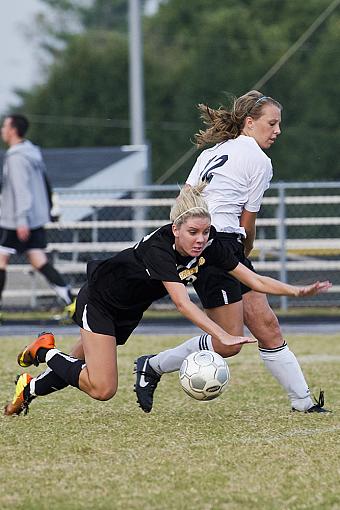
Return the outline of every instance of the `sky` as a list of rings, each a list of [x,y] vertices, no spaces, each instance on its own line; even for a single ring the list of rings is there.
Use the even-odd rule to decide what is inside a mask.
[[[36,57],[37,51],[36,40],[31,40],[25,35],[26,31],[32,27],[35,14],[44,10],[44,5],[38,0],[0,0],[0,67],[1,71],[0,90],[0,115],[8,112],[9,106],[17,102],[17,96],[12,92],[16,88],[28,88],[39,80],[39,67]],[[147,12],[152,13],[156,10],[160,0],[147,0]]]
[[[1,71],[0,92],[0,114],[6,113],[6,109],[8,109],[10,104],[15,104],[16,97],[12,90],[17,87],[24,88],[28,87],[37,81],[38,66],[35,57],[37,49],[35,40],[31,41],[25,37],[25,32],[33,23],[34,15],[43,9],[42,4],[37,0],[0,0],[0,67]]]

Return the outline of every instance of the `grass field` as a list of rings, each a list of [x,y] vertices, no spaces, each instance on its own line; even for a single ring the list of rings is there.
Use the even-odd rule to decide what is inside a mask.
[[[232,379],[229,388],[220,398],[210,402],[198,402],[191,399],[180,389],[177,374],[165,376],[157,389],[154,410],[149,416],[137,407],[133,391],[133,360],[141,353],[155,352],[176,343],[180,338],[134,336],[119,352],[120,388],[116,397],[108,402],[96,402],[73,388],[34,401],[27,416],[1,417],[0,510],[85,510],[209,510],[340,509],[340,346],[339,335],[319,336],[300,336],[288,337],[289,344],[299,358],[312,390],[317,393],[320,386],[326,391],[326,405],[335,411],[329,415],[291,413],[288,401],[279,386],[265,370],[258,357],[256,346],[246,346],[241,354],[229,361]],[[16,355],[27,339],[13,337],[0,339],[1,351],[0,399],[3,404],[12,396],[14,376],[21,371],[16,364]],[[57,337],[58,346],[67,351],[75,338]],[[30,373],[39,373],[35,367]]]

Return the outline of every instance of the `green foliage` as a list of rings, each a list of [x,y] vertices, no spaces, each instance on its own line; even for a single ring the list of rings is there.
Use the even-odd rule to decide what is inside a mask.
[[[156,13],[143,18],[146,136],[152,145],[154,181],[192,147],[191,139],[201,126],[196,108],[197,102],[205,102],[214,107],[252,88],[313,23],[329,4],[329,0],[292,1],[288,0],[198,0],[187,2],[180,0],[162,0]],[[81,30],[75,35],[63,24],[48,25],[46,29],[55,41],[55,58],[43,83],[29,92],[19,91],[23,103],[19,109],[27,111],[35,123],[30,136],[43,146],[116,145],[129,142],[127,2],[122,0],[94,0],[89,4],[80,0],[42,0],[60,17],[68,15],[77,20]],[[340,58],[340,15],[338,7],[309,39],[262,88],[262,92],[279,100],[284,107],[281,137],[269,153],[273,161],[276,180],[335,179],[339,176],[340,163],[332,156],[338,137]],[[174,182],[184,180],[194,160],[192,157],[170,180]]]
[[[75,37],[51,69],[47,86],[43,85],[36,88],[25,100],[26,110],[37,116],[37,121],[46,122],[43,129],[41,123],[37,122],[31,126],[31,138],[47,147],[60,146],[92,146],[119,145],[128,143],[128,130],[117,129],[110,119],[115,118],[126,118],[126,113],[128,102],[128,94],[126,85],[127,63],[127,49],[125,36],[105,31],[94,31]],[[59,123],[49,122],[53,117],[60,118]]]
[[[340,346],[337,335],[305,335],[286,338],[297,356],[312,390],[318,391],[320,384],[325,391],[326,403],[334,412],[330,415],[291,413],[288,400],[278,385],[260,363],[256,345],[244,347],[239,355],[229,360],[231,375],[230,385],[222,396],[212,402],[198,402],[188,397],[180,388],[177,373],[164,376],[155,393],[155,407],[149,415],[144,414],[134,401],[132,368],[135,357],[146,352],[156,352],[180,341],[176,336],[134,336],[119,351],[120,384],[117,395],[109,402],[97,402],[71,387],[34,401],[27,416],[0,418],[0,447],[2,454],[0,470],[0,506],[2,510],[139,510],[143,508],[149,510],[241,510],[312,509],[333,510],[340,507],[339,483],[339,435],[340,423],[338,397],[340,390]],[[3,404],[11,397],[14,389],[13,379],[18,370],[16,363],[17,352],[30,341],[29,337],[2,337],[1,342],[0,361],[2,369],[0,376],[0,397]],[[57,334],[57,345],[67,353],[77,337],[61,337]],[[37,374],[41,371],[34,367],[32,373]]]

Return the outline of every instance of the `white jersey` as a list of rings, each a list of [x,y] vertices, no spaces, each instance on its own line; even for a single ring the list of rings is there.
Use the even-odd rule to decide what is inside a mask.
[[[232,139],[218,144],[211,148],[204,150],[198,158],[185,183],[194,186],[205,180],[208,184],[204,191],[204,195],[207,201],[213,224],[218,232],[239,233],[245,236],[245,229],[241,227],[239,221],[243,208],[250,212],[259,212],[264,193],[268,188],[273,174],[271,160],[261,149],[254,138],[240,134],[236,139]]]

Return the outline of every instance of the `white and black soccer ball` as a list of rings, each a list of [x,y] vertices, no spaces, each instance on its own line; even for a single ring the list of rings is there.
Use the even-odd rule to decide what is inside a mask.
[[[182,364],[179,372],[180,382],[184,391],[191,397],[197,400],[211,400],[222,394],[225,390],[230,379],[230,374],[228,366],[225,360],[216,352],[204,350],[192,353],[185,358]]]

